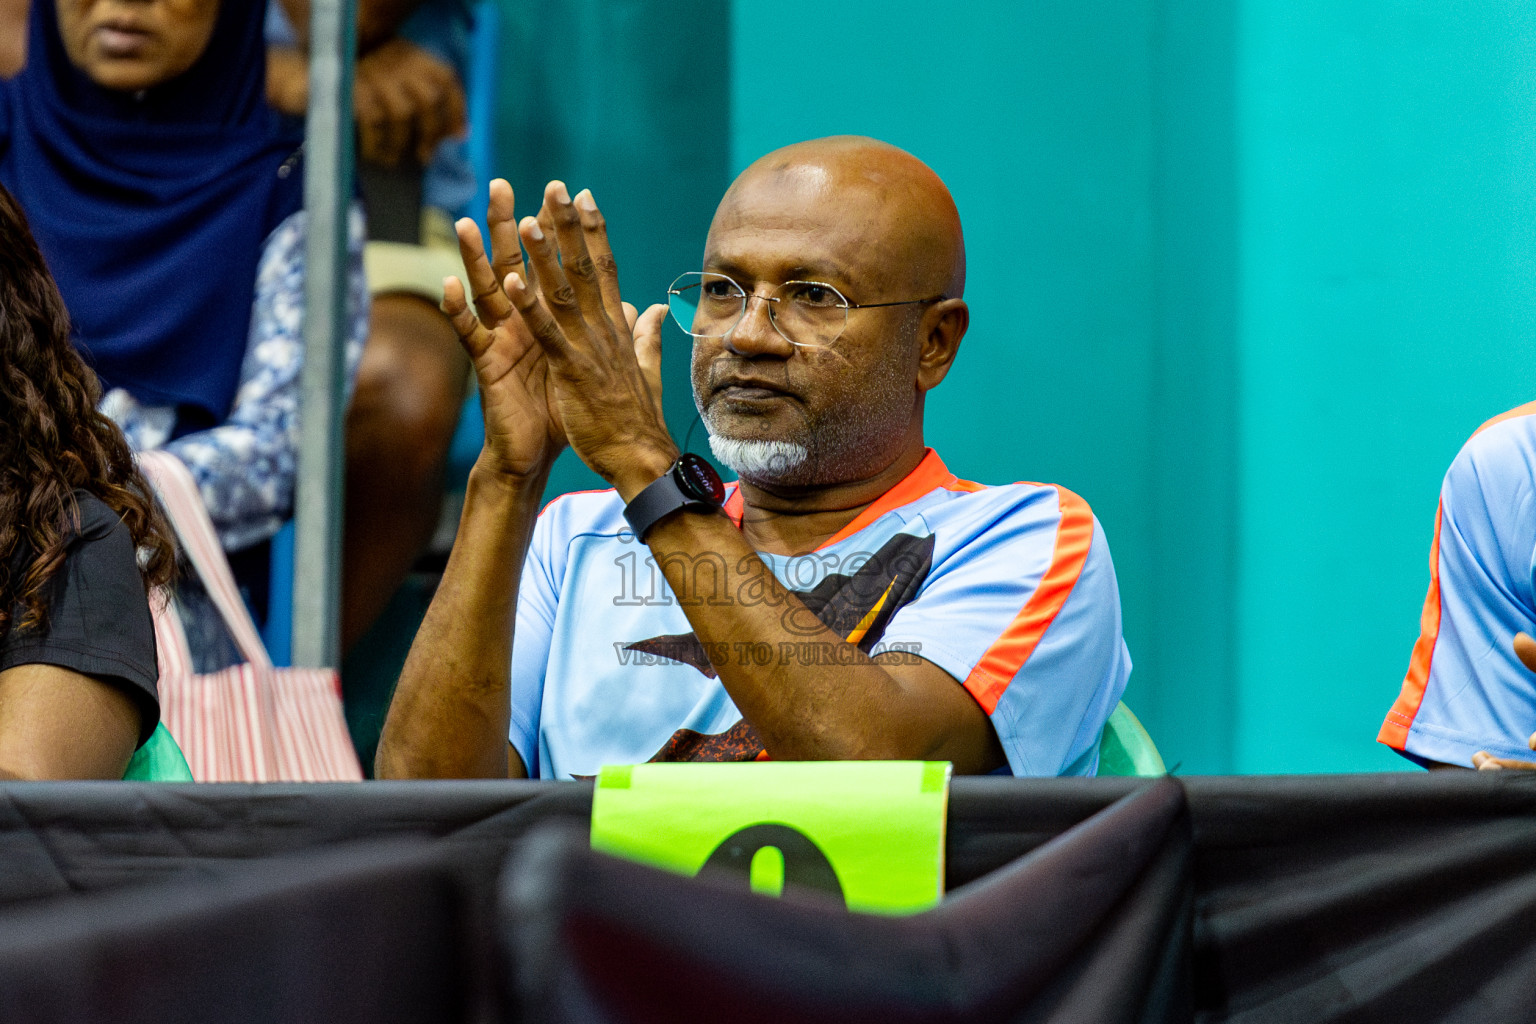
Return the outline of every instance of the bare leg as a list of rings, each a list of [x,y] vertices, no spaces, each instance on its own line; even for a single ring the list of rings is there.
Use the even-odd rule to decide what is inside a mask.
[[[465,394],[468,364],[449,321],[423,297],[393,293],[374,296],[371,331],[362,359],[356,393],[348,412],[346,428],[346,505],[342,623],[343,651],[350,649],[376,620],[431,538],[440,514],[446,459]]]

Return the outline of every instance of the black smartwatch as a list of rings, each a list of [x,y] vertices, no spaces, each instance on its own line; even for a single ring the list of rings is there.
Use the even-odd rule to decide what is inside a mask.
[[[706,460],[692,453],[684,453],[664,475],[646,487],[625,506],[624,515],[637,539],[643,541],[648,531],[662,518],[680,509],[711,510],[721,508],[725,499],[725,488],[718,474]]]

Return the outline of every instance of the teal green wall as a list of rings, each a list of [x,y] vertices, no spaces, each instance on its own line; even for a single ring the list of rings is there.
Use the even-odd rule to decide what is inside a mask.
[[[1185,309],[1213,288],[1232,265],[1231,135],[1209,130],[1230,120],[1230,92],[1207,57],[1223,58],[1230,78],[1231,31],[1193,11],[1180,28],[1180,59],[1162,61],[1160,9],[1149,0],[1066,4],[991,4],[963,20],[934,20],[928,3],[842,3],[817,18],[829,45],[768,53],[778,15],[775,4],[741,0],[734,6],[733,169],[774,146],[817,134],[864,132],[906,147],[929,163],[951,185],[966,227],[972,326],[955,370],[929,402],[928,438],[959,474],[987,482],[1035,479],[1063,483],[1087,498],[1105,527],[1119,572],[1127,640],[1136,666],[1127,698],[1165,749],[1187,771],[1225,771],[1231,765],[1232,327],[1230,312]],[[1164,123],[1181,128],[1178,153],[1165,154]],[[1165,309],[1164,291],[1181,303]]]
[[[575,191],[590,187],[607,220],[625,297],[640,309],[665,299],[666,288],[679,273],[697,268],[702,242],[718,199],[729,183],[730,10],[711,0],[542,0],[537,3],[503,3],[499,62],[502,68],[496,127],[497,170],[513,184],[520,215],[536,212],[546,182],[559,177]],[[688,375],[689,347],[685,334],[668,331],[663,352],[664,402],[668,423],[681,442],[696,416]],[[604,486],[569,450],[551,475],[549,494]]]
[[[1238,500],[1241,510],[1237,599],[1239,705],[1233,767],[1244,772],[1393,767],[1394,756],[1359,742],[1377,727],[1407,664],[1427,581],[1427,556],[1440,477],[1460,444],[1483,419],[1530,398],[1536,309],[1536,8],[1519,0],[1464,5],[1397,0],[1246,0],[1241,9],[1237,77],[1241,217]]]
[[[562,0],[546,5],[509,4],[500,146],[515,185],[529,197],[551,175],[592,187],[611,218],[628,295],[649,302],[677,270],[697,261],[710,211],[730,176],[769,148],[820,134],[866,132],[911,149],[950,183],[966,225],[973,324],[956,369],[929,405],[928,437],[959,474],[984,481],[1050,479],[1079,491],[1097,511],[1115,552],[1135,669],[1128,697],[1172,763],[1189,772],[1341,771],[1400,768],[1372,739],[1401,678],[1416,629],[1438,481],[1459,444],[1482,419],[1527,399],[1536,313],[1536,13],[1512,0],[1466,5],[1347,0],[1083,0],[1070,4],[972,0],[962,18],[931,2],[847,0],[787,19],[782,3]],[[668,349],[668,420],[680,436],[693,420],[681,341]],[[591,486],[581,466],[563,465],[556,487]]]
[[[1070,4],[993,4],[963,18],[936,17],[935,5],[909,0],[822,5],[813,20],[818,44],[783,45],[783,5],[762,0],[739,0],[733,6],[732,169],[782,144],[823,134],[867,133],[908,149],[933,167],[954,193],[966,232],[971,327],[954,370],[928,401],[927,440],[962,477],[994,483],[1026,479],[1059,482],[1086,497],[1104,524],[1115,558],[1139,689],[1151,631],[1153,439],[1149,426],[1153,353],[1153,219],[1148,184],[1153,160],[1151,5],[1143,0],[1083,0]]]
[[[1153,213],[1153,365],[1149,379],[1152,488],[1141,514],[1150,525],[1151,598],[1146,631],[1127,635],[1138,664],[1129,698],[1159,742],[1167,762],[1193,774],[1234,770],[1234,726],[1241,698],[1235,625],[1238,507],[1236,499],[1237,433],[1236,289],[1239,239],[1234,66],[1237,14],[1231,4],[1197,0],[1165,0],[1157,5],[1149,45],[1153,56],[1152,107],[1155,158],[1149,183]]]

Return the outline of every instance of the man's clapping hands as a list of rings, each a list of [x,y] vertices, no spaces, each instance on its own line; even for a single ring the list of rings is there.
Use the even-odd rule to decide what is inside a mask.
[[[539,215],[515,221],[511,185],[500,179],[492,183],[487,219],[492,245],[487,255],[477,226],[466,217],[456,226],[470,292],[456,279],[445,280],[443,310],[451,318],[479,374],[486,418],[486,466],[522,482],[545,471],[568,442],[585,463],[628,498],[665,472],[678,455],[661,415],[661,329],[668,307],[656,304],[640,314],[620,297],[616,265],[602,216],[588,190],[571,197],[562,181],[549,183]]]

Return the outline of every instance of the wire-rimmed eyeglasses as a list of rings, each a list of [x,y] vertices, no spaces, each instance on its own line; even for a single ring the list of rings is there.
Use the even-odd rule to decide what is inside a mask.
[[[791,280],[779,285],[770,294],[755,296],[766,301],[770,321],[780,335],[795,347],[829,347],[845,332],[849,310],[940,302],[942,295],[924,299],[853,304],[834,286],[820,282]],[[668,289],[668,304],[673,320],[687,333],[695,337],[726,337],[740,324],[752,295],[729,276],[711,272],[689,272],[678,277]]]

